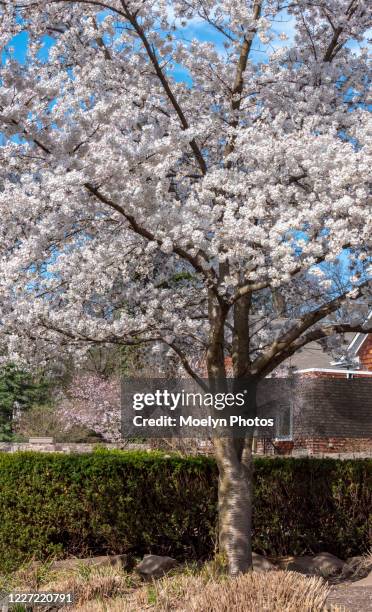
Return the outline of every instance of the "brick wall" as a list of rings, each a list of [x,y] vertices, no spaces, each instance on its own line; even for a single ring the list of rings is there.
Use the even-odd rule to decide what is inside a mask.
[[[299,453],[299,451],[304,450],[309,455],[329,454],[358,453],[364,453],[367,455],[372,455],[372,438],[352,438],[331,437],[324,439],[325,438],[295,439],[294,441],[294,445],[291,453],[295,455]]]
[[[281,441],[265,439],[256,441],[255,448],[255,452],[260,455],[279,456],[277,455],[290,456],[323,456],[347,458],[360,457],[372,457],[372,438],[357,439],[349,438],[299,438],[292,441]]]
[[[296,377],[296,382],[293,388],[293,431],[294,437],[318,438],[372,438],[372,378],[355,378],[351,379],[341,378],[308,378]]]
[[[326,454],[361,453],[372,456],[372,377],[357,377],[348,380],[343,372],[330,377],[323,372],[311,372],[304,376],[295,376],[289,388],[285,383],[272,388],[271,395],[275,395],[277,405],[285,404],[286,396],[291,403],[292,417],[292,440],[265,439],[257,441],[257,450],[260,454],[293,455],[299,454],[318,455]]]
[[[361,369],[372,371],[372,334],[369,334],[367,338],[361,347],[358,354],[360,361],[360,365]]]

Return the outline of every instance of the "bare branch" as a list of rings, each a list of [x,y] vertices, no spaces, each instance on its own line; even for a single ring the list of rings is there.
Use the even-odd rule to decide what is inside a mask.
[[[187,373],[193,378],[202,389],[208,390],[208,386],[204,380],[194,371],[185,355],[174,342],[168,342],[162,338],[162,342],[169,346],[178,356],[180,360],[182,365]]]
[[[286,350],[282,352],[274,359],[270,362],[268,367],[262,370],[261,374],[265,376],[271,372],[283,362],[309,343],[318,341],[320,340],[334,335],[348,333],[362,333],[367,334],[371,332],[372,328],[365,329],[364,325],[338,324],[318,328],[306,334],[291,344]]]
[[[310,312],[303,316],[291,329],[284,333],[282,337],[274,341],[265,353],[258,357],[252,364],[252,373],[260,374],[268,368],[277,356],[284,355],[286,350],[311,327],[323,319],[328,315],[336,311],[345,301],[350,296],[350,292],[346,292],[333,300],[323,305],[316,310]],[[358,287],[358,293],[352,296],[352,299],[356,299],[360,296],[362,288],[371,282],[367,281]],[[283,357],[280,362],[287,358]]]

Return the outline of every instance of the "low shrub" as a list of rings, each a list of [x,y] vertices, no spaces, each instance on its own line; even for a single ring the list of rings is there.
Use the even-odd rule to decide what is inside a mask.
[[[168,554],[180,559],[207,559],[215,551],[217,514],[217,470],[214,460],[204,457],[183,457],[158,453],[111,451],[100,451],[90,454],[72,455],[45,453],[0,453],[0,570],[7,571],[29,559],[126,553],[140,555],[145,553]],[[270,555],[296,554],[326,550],[343,558],[366,551],[370,545],[371,523],[371,485],[372,461],[320,459],[258,458],[255,462],[254,550]]]
[[[52,556],[84,556],[115,553],[120,550],[140,555],[150,551],[182,557],[202,558],[213,552],[216,512],[215,465],[213,461],[200,458],[167,457],[159,453],[100,452],[76,455],[30,452],[0,455],[0,564],[2,569],[13,567],[30,558],[43,559]]]
[[[327,551],[344,559],[366,552],[370,548],[372,540],[372,459],[355,459],[351,460],[302,458],[279,458],[273,459],[261,458],[256,461],[255,472],[255,493],[254,544],[256,552],[278,555],[313,553]]]

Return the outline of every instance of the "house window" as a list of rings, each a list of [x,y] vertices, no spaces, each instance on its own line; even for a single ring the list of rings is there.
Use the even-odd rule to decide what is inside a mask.
[[[276,419],[276,434],[275,439],[279,441],[288,441],[293,439],[293,422],[292,405],[285,405],[287,406],[282,406]]]

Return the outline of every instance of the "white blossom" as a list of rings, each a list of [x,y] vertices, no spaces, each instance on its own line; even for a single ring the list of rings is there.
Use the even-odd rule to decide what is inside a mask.
[[[249,307],[251,363],[262,373],[285,358],[273,340],[287,337],[308,312],[318,312],[327,302],[338,305],[287,341],[286,350],[297,350],[306,333],[318,330],[325,321],[349,324],[356,297],[366,303],[372,234],[368,179],[371,165],[371,138],[366,86],[368,69],[364,43],[369,22],[366,3],[358,0],[351,12],[349,0],[291,2],[287,10],[276,0],[263,1],[260,15],[255,14],[256,3],[239,0],[209,0],[201,6],[197,1],[124,2],[107,0],[105,16],[94,1],[52,2],[27,0],[1,3],[1,47],[8,47],[0,83],[0,207],[0,276],[2,348],[8,359],[47,364],[67,352],[79,363],[93,343],[153,346],[163,360],[162,344],[191,360],[204,355],[211,342],[211,311],[224,318],[224,353],[231,353],[234,309],[243,294],[250,297]],[[27,27],[30,39],[24,66],[10,55],[13,37]],[[354,268],[336,284],[331,271],[340,256],[355,255]],[[275,48],[276,27],[288,15],[294,28],[284,48]],[[224,47],[216,37],[183,36],[187,27],[201,27],[207,23],[229,44]],[[41,59],[38,49],[46,32],[55,40],[47,58]],[[239,54],[246,53],[244,69],[239,73]],[[279,311],[281,328],[273,327]],[[282,309],[273,304],[278,294]],[[263,56],[257,59],[256,44]]]

